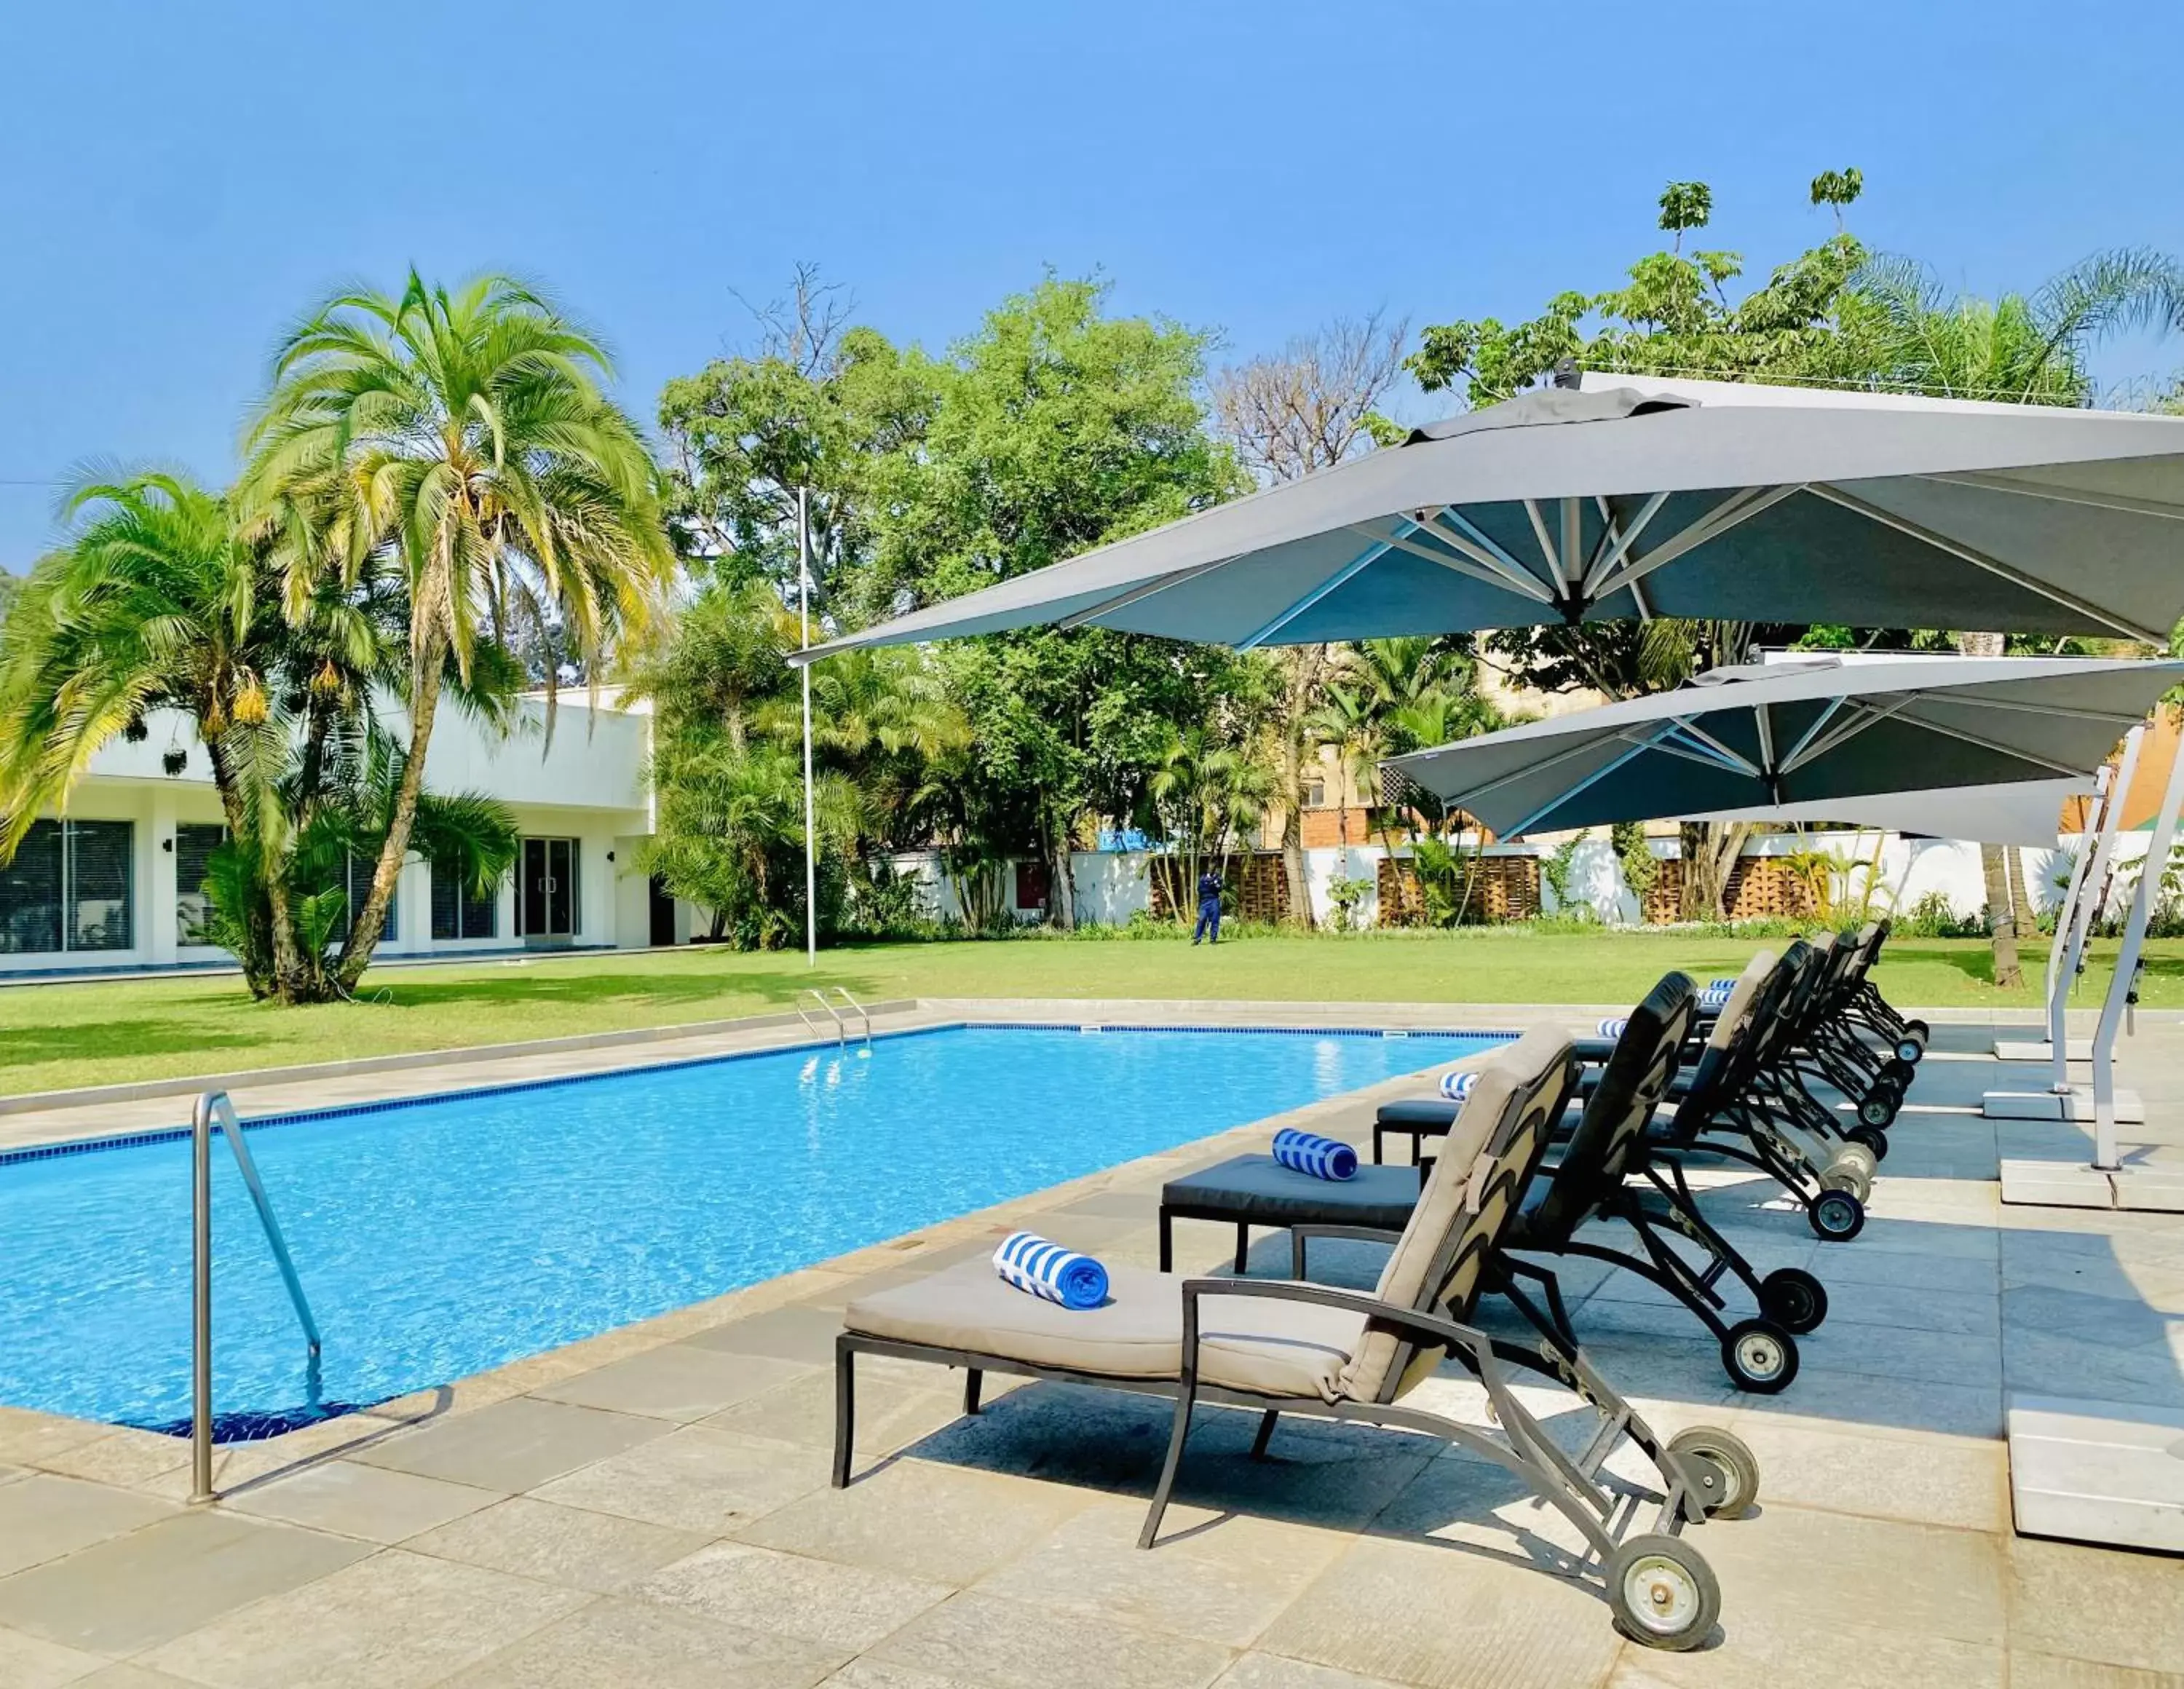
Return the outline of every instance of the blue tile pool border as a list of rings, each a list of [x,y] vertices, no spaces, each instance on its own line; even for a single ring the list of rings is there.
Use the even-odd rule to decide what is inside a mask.
[[[427,1092],[410,1096],[250,1117],[240,1123],[246,1132],[286,1125],[392,1112],[447,1102],[581,1085],[645,1073],[682,1070],[772,1056],[845,1048],[840,1040],[819,1040],[604,1069],[594,1072]],[[850,1044],[911,1039],[966,1030],[1072,1031],[1087,1034],[1177,1033],[1278,1036],[1435,1040],[1461,1038],[1513,1041],[1520,1035],[1506,1028],[1287,1027],[1117,1022],[967,1020],[880,1032]],[[178,1126],[86,1138],[0,1151],[0,1167],[190,1140],[192,1128]]]

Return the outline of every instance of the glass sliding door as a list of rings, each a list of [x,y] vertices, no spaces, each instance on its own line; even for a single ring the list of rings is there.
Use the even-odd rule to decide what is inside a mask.
[[[518,902],[520,934],[527,939],[572,938],[580,929],[580,841],[565,838],[525,838],[522,842]]]

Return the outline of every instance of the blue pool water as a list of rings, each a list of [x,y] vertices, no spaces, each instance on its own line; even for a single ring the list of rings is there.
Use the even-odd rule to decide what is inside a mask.
[[[251,1131],[248,1138],[325,1336],[321,1380],[310,1389],[298,1329],[229,1152],[214,1144],[216,1405],[223,1418],[364,1404],[432,1385],[740,1287],[911,1229],[1316,1100],[1468,1054],[1494,1037],[967,1027],[882,1039],[863,1049],[788,1051],[302,1118]],[[172,1427],[189,1413],[189,1145],[175,1140],[0,1164],[0,1402],[126,1424]]]

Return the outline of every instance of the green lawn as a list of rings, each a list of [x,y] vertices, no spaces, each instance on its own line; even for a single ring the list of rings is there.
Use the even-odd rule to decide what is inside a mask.
[[[286,1010],[251,1003],[231,978],[0,989],[0,1094],[669,1024],[783,1010],[807,984],[844,984],[864,1001],[915,995],[1248,999],[1268,1001],[1629,1003],[1673,966],[1705,978],[1736,971],[1759,942],[1658,933],[1543,935],[1515,929],[1351,937],[1250,937],[1200,950],[1177,940],[1059,941],[878,945],[827,950],[811,972],[800,954],[743,955],[716,949],[376,970],[366,983],[371,1002]],[[1905,1006],[2031,1006],[2032,995],[1995,990],[1983,940],[1893,940],[1880,981],[1891,1000]],[[2153,944],[2143,995],[2151,1006],[2184,1006],[2184,939]],[[2100,947],[2077,1001],[2097,1002],[2113,943]],[[2045,948],[2026,953],[2036,977]]]

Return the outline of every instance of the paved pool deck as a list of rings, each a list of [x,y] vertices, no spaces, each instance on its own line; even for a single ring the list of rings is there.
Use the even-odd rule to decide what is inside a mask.
[[[959,1374],[885,1360],[861,1366],[859,1480],[829,1490],[832,1336],[855,1295],[976,1254],[1025,1224],[1113,1261],[1152,1265],[1157,1190],[1175,1173],[1264,1143],[1277,1123],[1362,1135],[1378,1097],[1418,1089],[1397,1080],[893,1240],[737,1293],[272,1441],[220,1451],[216,1506],[188,1508],[187,1446],[153,1434],[0,1409],[0,1686],[730,1686],[1023,1689],[1373,1689],[1373,1686],[2184,1686],[2184,1561],[2014,1534],[2003,1426],[2007,1391],[2079,1394],[2159,1408],[2184,1408],[2184,1216],[2008,1207],[1998,1202],[1998,1156],[2076,1153],[2076,1128],[1981,1121],[1972,1106],[1997,1077],[1984,1020],[1940,1027],[1855,1243],[1826,1246],[1757,1185],[1724,1176],[1708,1206],[1760,1266],[1807,1265],[1828,1284],[1833,1307],[1786,1395],[1739,1396],[1694,1322],[1643,1286],[1581,1268],[1563,1274],[1593,1363],[1660,1424],[1724,1424],[1754,1446],[1763,1472],[1758,1508],[1695,1533],[1724,1586],[1723,1624],[1711,1647],[1672,1657],[1620,1641],[1596,1588],[1574,1578],[1557,1522],[1486,1465],[1401,1433],[1284,1422],[1265,1462],[1249,1458],[1250,1420],[1209,1411],[1195,1436],[1162,1547],[1134,1547],[1169,1420],[1162,1404],[1067,1386],[991,1381],[984,1413],[961,1418]],[[354,1093],[238,1091],[244,1113],[641,1062],[627,1048],[358,1077]],[[2126,1047],[2125,1079],[2146,1094],[2159,1156],[2184,1147],[2184,1030],[2164,1016]],[[1074,1018],[1393,1024],[1376,1010],[1104,1004]],[[173,1099],[113,1110],[9,1118],[13,1143],[174,1123]],[[1182,1224],[1178,1265],[1214,1269],[1234,1247],[1228,1228]],[[1436,1005],[1415,1023],[1486,1028],[1526,1024],[1524,1012]],[[1363,1246],[1314,1259],[1325,1275],[1369,1284],[1378,1260]],[[895,1025],[1000,1015],[1002,1005],[928,1005]],[[722,1051],[794,1041],[766,1029],[713,1040]],[[1471,1387],[1447,1375],[1421,1388],[1460,1411]],[[1285,1272],[1281,1240],[1267,1234],[1252,1270]],[[677,1039],[656,1060],[716,1052]]]

